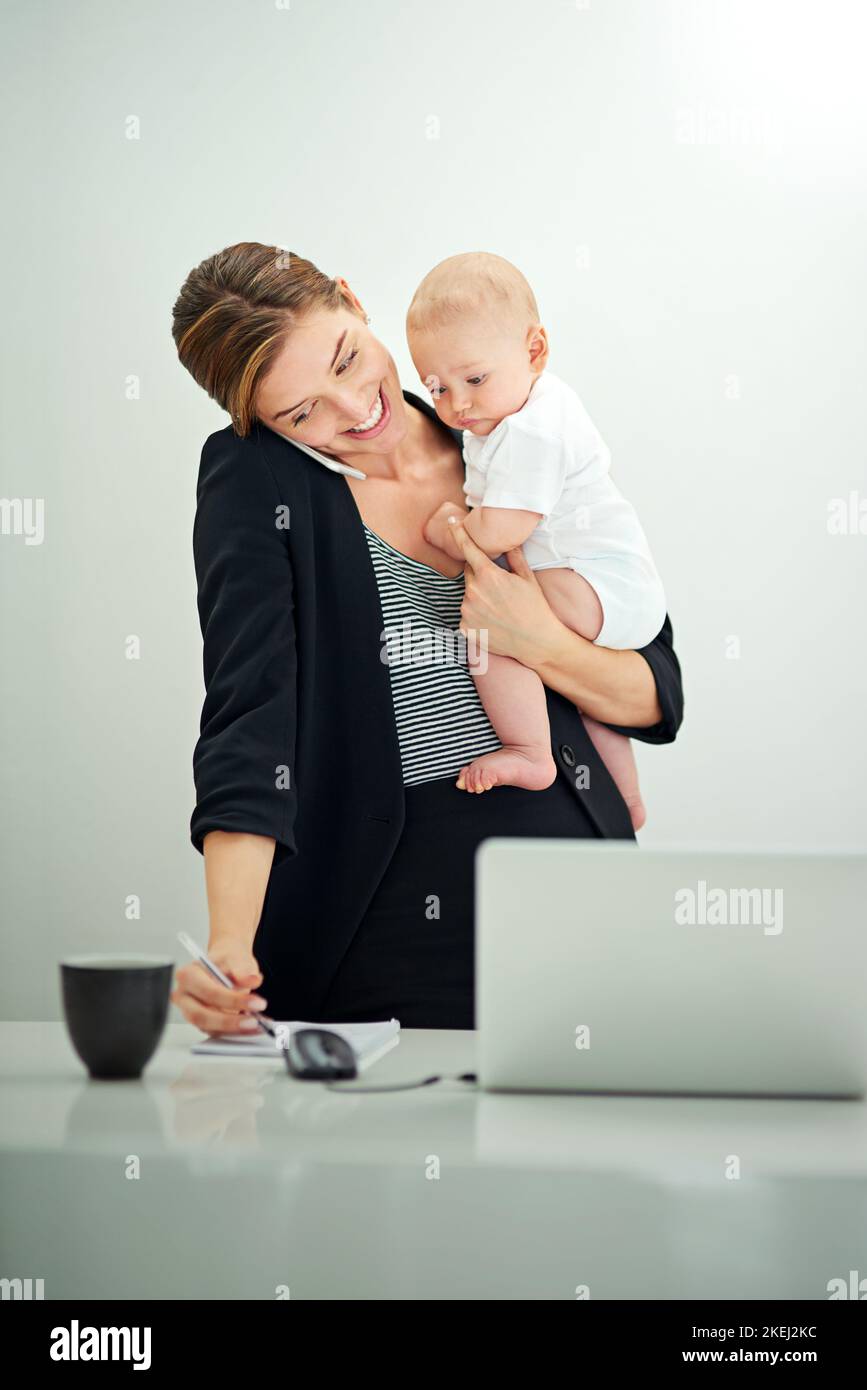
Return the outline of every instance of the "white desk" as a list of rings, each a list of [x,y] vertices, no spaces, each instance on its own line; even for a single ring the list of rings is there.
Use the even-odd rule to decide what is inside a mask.
[[[867,1276],[867,1106],[862,1102],[735,1100],[482,1094],[458,1082],[394,1094],[348,1096],[289,1079],[280,1059],[242,1060],[194,1057],[187,1050],[197,1030],[173,1023],[141,1082],[90,1082],[59,1023],[0,1023],[0,1277],[43,1278],[46,1299],[273,1299],[280,1285],[295,1299],[574,1299],[577,1285],[589,1285],[591,1298],[827,1298],[826,1283],[855,1269]],[[475,1069],[472,1033],[407,1031],[396,1048],[365,1075],[369,1084]],[[725,1177],[730,1154],[740,1158],[740,1180]],[[138,1179],[127,1177],[132,1155],[141,1165]]]

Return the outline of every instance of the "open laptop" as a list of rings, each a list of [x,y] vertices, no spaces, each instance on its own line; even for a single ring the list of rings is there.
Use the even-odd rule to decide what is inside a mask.
[[[867,1085],[867,855],[855,852],[804,852],[690,847],[640,848],[632,842],[568,840],[492,839],[481,844],[476,858],[476,1025],[479,1036],[478,1070],[481,1087],[489,1090],[860,1096]]]

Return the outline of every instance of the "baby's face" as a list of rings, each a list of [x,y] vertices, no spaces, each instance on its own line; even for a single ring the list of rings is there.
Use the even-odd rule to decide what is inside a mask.
[[[523,335],[518,331],[508,332],[493,322],[474,320],[451,325],[446,328],[413,332],[408,335],[409,349],[419,376],[429,390],[439,418],[451,428],[466,429],[478,436],[488,435],[504,417],[521,410],[541,369],[531,356],[531,334]]]

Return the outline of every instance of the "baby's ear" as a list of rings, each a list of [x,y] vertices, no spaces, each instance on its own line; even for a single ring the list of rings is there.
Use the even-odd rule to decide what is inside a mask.
[[[527,339],[527,348],[530,360],[530,364],[534,371],[540,374],[547,364],[549,352],[549,347],[546,330],[542,324],[535,324],[528,330]]]

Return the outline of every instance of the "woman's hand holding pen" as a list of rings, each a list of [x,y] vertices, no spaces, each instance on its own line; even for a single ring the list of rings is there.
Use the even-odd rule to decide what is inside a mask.
[[[210,925],[207,956],[234,985],[232,989],[221,983],[201,964],[194,962],[177,971],[177,988],[171,997],[187,1020],[207,1033],[251,1033],[260,1029],[249,1013],[261,1012],[267,1004],[252,993],[264,980],[252,950],[275,850],[275,839],[251,833],[213,830],[204,836],[203,845]]]
[[[208,948],[208,958],[235,982],[235,988],[229,989],[214,979],[198,961],[182,966],[176,973],[176,987],[170,998],[181,1010],[186,1020],[208,1034],[227,1033],[251,1033],[259,1030],[256,1021],[250,1014],[264,1010],[267,1003],[253,992],[264,980],[250,948],[234,939],[212,938]]]

